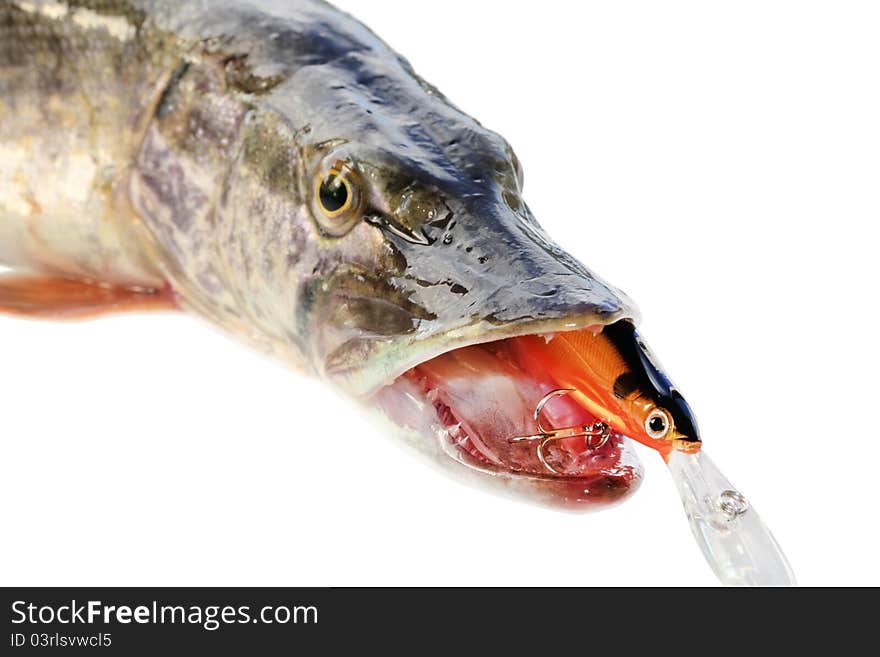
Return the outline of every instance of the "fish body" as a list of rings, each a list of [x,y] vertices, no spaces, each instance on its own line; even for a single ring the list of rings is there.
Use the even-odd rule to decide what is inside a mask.
[[[138,41],[135,14],[105,14],[77,3],[3,1],[0,5],[0,262],[7,266],[129,286],[157,286],[164,280],[155,263],[145,252],[142,238],[136,234],[138,222],[128,202],[126,185],[155,90],[170,63],[158,51],[154,57]]]
[[[508,143],[456,108],[373,33],[351,17],[318,0],[112,1],[2,0],[0,14],[0,262],[67,277],[152,289],[170,285],[182,306],[300,367],[360,396],[452,345],[494,339],[565,319],[576,326],[601,325],[635,314],[629,301],[550,241],[521,198],[522,171]],[[316,216],[312,195],[316,178],[340,162],[348,162],[369,185],[368,211],[340,237]]]
[[[634,329],[639,315],[628,298],[555,244],[537,222],[523,198],[523,170],[509,143],[460,110],[367,27],[322,0],[0,0],[0,264],[13,272],[0,277],[0,310],[31,317],[84,318],[122,310],[182,308],[333,386],[367,406],[411,445],[454,474],[531,501],[569,509],[591,509],[623,500],[637,489],[643,475],[631,437],[664,454],[676,480],[696,538],[721,578],[732,583],[794,582],[786,560],[744,497],[730,486],[701,451],[694,416]]]
[[[77,316],[77,309],[150,307],[136,297],[167,300],[381,411],[403,433],[417,432],[417,446],[459,472],[463,463],[485,480],[545,502],[568,505],[621,498],[636,489],[642,470],[622,441],[615,441],[602,460],[580,458],[568,480],[546,475],[526,453],[512,466],[492,453],[499,423],[482,439],[474,433],[450,449],[450,429],[427,394],[444,395],[455,385],[453,369],[419,378],[412,369],[456,350],[501,342],[518,336],[603,326],[638,316],[629,300],[550,240],[522,198],[523,170],[508,142],[457,108],[376,35],[352,17],[319,0],[199,0],[1,0],[0,9],[0,264],[44,278],[40,282],[0,280],[0,308],[31,314]],[[503,426],[521,429],[528,414],[501,407],[495,384],[503,373],[522,408],[533,407],[545,382],[488,356],[480,404],[517,417]],[[102,293],[72,290],[74,281],[101,287]],[[481,458],[475,469],[462,450],[464,444]],[[487,478],[483,458],[495,466]],[[407,388],[423,382],[417,395]]]
[[[667,453],[671,441],[644,437],[648,414],[657,414],[663,378],[650,359],[632,360],[641,343],[628,328],[638,316],[630,301],[551,241],[522,199],[523,168],[507,141],[458,109],[368,28],[325,2],[253,0],[1,0],[0,10],[0,263],[45,277],[39,282],[0,282],[0,307],[60,315],[176,304],[374,407],[455,471],[462,466],[542,501],[569,506],[620,499],[637,487],[642,470],[626,444],[627,435]],[[618,434],[598,447],[563,439],[539,457],[510,438],[535,429],[532,411],[551,386],[575,388],[575,395],[546,409],[558,424],[609,423]],[[555,342],[534,336],[559,334]]]

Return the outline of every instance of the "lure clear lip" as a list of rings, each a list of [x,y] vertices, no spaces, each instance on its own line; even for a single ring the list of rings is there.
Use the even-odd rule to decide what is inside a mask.
[[[723,584],[747,586],[792,586],[797,584],[793,571],[775,538],[760,517],[751,502],[730,483],[703,450],[695,454],[674,452],[668,460],[668,466],[677,487],[694,537],[711,568]]]
[[[660,379],[681,399],[659,370],[652,371],[653,376],[639,383],[636,370],[625,369],[636,360],[617,357],[614,342],[600,338],[602,331],[592,329],[588,334],[566,333],[542,337],[528,336],[457,349],[419,365],[379,395],[379,405],[393,422],[419,431],[423,442],[435,437],[451,460],[519,486],[533,497],[539,488],[550,493],[543,500],[567,509],[589,510],[624,499],[636,489],[643,473],[627,447],[635,438],[661,454],[676,484],[696,542],[720,582],[730,585],[794,585],[796,581],[784,554],[749,500],[729,482],[702,449],[702,443],[672,430],[666,442],[654,436],[631,436],[627,428],[637,429],[645,424],[630,417],[629,409],[646,412],[649,420],[659,412],[649,399],[654,381]],[[637,339],[643,354],[650,354],[641,339]]]

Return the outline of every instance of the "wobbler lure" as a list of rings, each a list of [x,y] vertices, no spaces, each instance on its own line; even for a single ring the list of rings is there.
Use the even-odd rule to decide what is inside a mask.
[[[752,508],[703,455],[693,415],[635,330],[636,312],[628,299],[550,241],[522,199],[523,170],[508,143],[453,106],[382,41],[356,20],[319,0],[66,0],[0,0],[0,262],[15,270],[0,281],[0,309],[28,316],[82,318],[113,311],[176,308],[188,310],[363,401],[420,449],[450,469],[530,500],[580,510],[622,500],[636,489],[643,473],[630,442],[640,441],[662,453],[678,483],[696,537],[724,582],[785,584],[794,581],[783,556]]]

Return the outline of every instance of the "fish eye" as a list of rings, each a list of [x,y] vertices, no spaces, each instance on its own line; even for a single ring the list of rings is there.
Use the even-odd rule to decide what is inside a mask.
[[[671,428],[672,422],[668,414],[661,409],[654,409],[648,416],[645,421],[645,428],[649,437],[659,440],[664,439],[669,433]]]
[[[341,215],[351,206],[353,195],[351,184],[341,173],[333,168],[318,184],[318,199],[322,210],[330,219]]]
[[[343,236],[354,224],[355,220],[359,218],[361,194],[359,183],[356,173],[344,165],[338,164],[317,177],[314,194],[314,204],[319,212],[316,217],[322,229],[331,236]]]

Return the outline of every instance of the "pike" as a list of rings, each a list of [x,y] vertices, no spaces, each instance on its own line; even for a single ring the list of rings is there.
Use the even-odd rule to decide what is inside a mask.
[[[643,475],[632,439],[659,451],[675,476],[695,535],[713,567],[724,582],[786,584],[794,581],[781,551],[752,508],[706,458],[692,410],[660,368],[635,327],[639,316],[629,299],[551,241],[522,198],[523,170],[505,139],[463,113],[364,25],[321,0],[0,0],[0,262],[13,270],[0,280],[0,311],[31,317],[81,319],[120,311],[182,309],[330,384],[361,403],[416,448],[457,476],[472,479],[534,502],[580,511],[618,502],[636,491]]]

